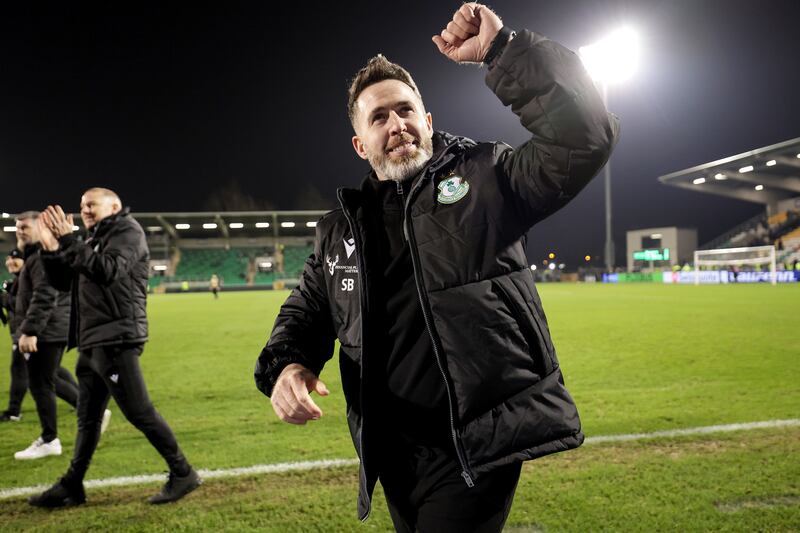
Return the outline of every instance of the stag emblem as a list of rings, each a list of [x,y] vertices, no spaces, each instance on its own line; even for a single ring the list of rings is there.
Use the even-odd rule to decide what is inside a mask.
[[[326,256],[326,262],[328,266],[331,277],[334,274],[335,268],[339,261],[339,257],[337,253],[335,260],[331,261],[331,260],[330,256]]]

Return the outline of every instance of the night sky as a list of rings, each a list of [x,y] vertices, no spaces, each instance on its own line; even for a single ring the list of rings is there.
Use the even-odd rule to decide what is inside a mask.
[[[0,26],[0,211],[17,212],[56,202],[76,211],[81,191],[96,184],[114,189],[134,211],[198,211],[215,209],[239,190],[242,208],[304,209],[333,207],[337,186],[357,186],[368,167],[353,153],[345,107],[348,79],[378,51],[412,71],[436,127],[478,140],[502,140],[516,146],[529,138],[513,114],[485,87],[483,69],[456,65],[440,55],[430,40],[449,20],[459,2],[347,2],[223,3],[186,7],[153,2],[109,2],[103,9],[79,3],[2,7]],[[611,90],[609,108],[622,119],[622,135],[612,159],[615,237],[618,265],[623,259],[625,230],[670,225],[698,228],[701,244],[762,210],[761,206],[660,185],[659,175],[800,136],[799,2],[795,0],[754,1],[497,1],[491,4],[509,27],[533,29],[573,49],[594,42],[623,23],[637,28],[643,41],[642,64],[633,79]],[[552,249],[569,264],[586,254],[600,255],[604,240],[603,186],[600,176],[573,203],[533,229],[529,255],[536,260]]]

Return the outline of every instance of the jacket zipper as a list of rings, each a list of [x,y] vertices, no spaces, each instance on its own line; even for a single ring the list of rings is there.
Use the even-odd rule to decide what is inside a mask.
[[[445,385],[448,401],[450,425],[450,430],[458,460],[462,469],[461,475],[469,488],[474,487],[474,482],[470,473],[461,448],[461,444],[455,428],[453,401],[450,388],[450,383],[441,360],[427,304],[422,287],[422,275],[418,257],[416,255],[417,248],[413,230],[409,222],[411,201],[423,182],[425,177],[421,177],[412,189],[405,202],[403,222],[404,236],[409,245],[410,253],[414,270],[414,277],[423,316],[432,344],[434,355]],[[403,197],[402,183],[397,182],[397,192]],[[434,168],[429,168],[426,172],[434,173],[441,164]]]
[[[360,301],[362,318],[360,322],[361,348],[361,364],[362,374],[361,379],[363,382],[364,348],[364,316],[366,308],[366,273],[364,266],[362,255],[363,250],[360,233],[356,229],[355,221],[351,217],[345,205],[343,197],[342,190],[337,190],[337,197],[342,208],[342,211],[347,221],[353,236],[356,254],[356,258],[359,271],[359,277]],[[362,424],[361,431],[359,435],[359,446],[361,453],[361,459],[362,465],[359,476],[361,481],[360,486],[367,490],[365,451],[363,440],[364,429],[363,422],[364,418],[362,412]],[[371,513],[371,497],[367,497],[368,504],[367,513],[360,519],[363,523],[368,519]],[[363,400],[360,404],[364,405]]]

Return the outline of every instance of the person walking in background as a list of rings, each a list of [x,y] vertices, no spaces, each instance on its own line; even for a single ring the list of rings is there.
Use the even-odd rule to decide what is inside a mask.
[[[14,333],[12,325],[15,321],[15,307],[18,275],[24,263],[23,254],[18,248],[14,248],[8,254],[5,261],[6,268],[14,277],[4,282],[2,291],[0,295],[12,338],[11,369],[10,375],[9,402],[7,409],[0,414],[0,422],[21,421],[21,405],[28,388],[28,373],[25,359],[13,340]],[[69,404],[74,408],[77,388],[77,384],[71,373],[61,365],[56,371],[55,388],[56,396]],[[103,420],[103,432],[107,426],[112,412],[107,411]]]
[[[200,477],[185,458],[170,427],[151,403],[139,362],[148,334],[146,307],[149,253],[144,232],[114,191],[103,188],[91,188],[81,198],[81,218],[89,234],[85,242],[78,241],[72,234],[73,220],[58,206],[49,206],[41,216],[50,233],[42,242],[44,249],[42,256],[48,279],[63,290],[71,287],[76,315],[70,327],[70,346],[77,344],[79,351],[76,373],[79,381],[78,431],[73,458],[65,475],[47,490],[28,499],[31,505],[50,508],[84,504],[86,500],[83,481],[98,443],[102,413],[112,395],[129,422],[142,432],[167,463],[169,470],[167,481],[159,493],[148,499],[153,505],[177,501],[200,485]]]
[[[67,339],[67,334],[70,317],[70,292],[59,291],[48,282],[39,254],[41,233],[38,211],[26,211],[16,218],[16,234],[18,246],[22,251],[24,263],[18,274],[14,289],[14,312],[10,325],[15,351],[23,357],[26,362],[28,386],[35,401],[41,427],[41,434],[25,449],[15,453],[14,458],[20,460],[37,459],[63,453],[57,429],[56,382]],[[77,406],[78,386],[71,374],[62,369],[61,396],[73,407]],[[17,396],[22,389],[24,395],[23,383],[14,384]]]

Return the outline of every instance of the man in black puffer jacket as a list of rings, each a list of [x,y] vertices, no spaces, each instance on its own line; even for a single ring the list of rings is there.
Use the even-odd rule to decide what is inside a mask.
[[[341,209],[324,216],[316,226],[317,238],[299,283],[281,309],[268,342],[258,358],[254,375],[259,389],[271,397],[273,409],[282,420],[301,425],[323,414],[308,393],[329,394],[318,377],[338,338],[340,344],[339,361],[350,429],[360,460],[359,518],[368,517],[374,485],[379,478],[397,531],[500,531],[509,512],[522,461],[580,446],[584,438],[576,408],[565,386],[523,244],[529,228],[572,200],[607,161],[617,136],[617,120],[607,113],[597,91],[575,53],[528,30],[515,35],[488,7],[470,3],[462,5],[444,31],[433,39],[442,54],[457,62],[482,62],[490,68],[485,81],[505,105],[509,105],[534,138],[516,149],[500,143],[480,143],[434,130],[417,88],[407,71],[377,55],[357,75],[350,88],[348,110],[355,132],[353,148],[373,169],[359,189],[339,189]]]
[[[160,493],[149,499],[150,503],[159,504],[178,500],[200,485],[200,478],[184,457],[170,428],[151,403],[138,361],[148,336],[146,312],[146,292],[149,269],[149,254],[144,231],[123,207],[117,194],[105,188],[92,188],[81,197],[81,217],[89,233],[85,242],[79,242],[72,234],[73,221],[59,206],[49,206],[41,218],[52,234],[42,238],[42,257],[48,277],[55,286],[65,289],[72,287],[74,316],[70,327],[70,345],[76,342],[80,352],[76,370],[80,386],[77,435],[74,455],[67,473],[48,490],[29,499],[32,506],[59,507],[85,503],[85,495],[82,482],[99,439],[101,416],[112,395],[126,418],[144,434],[169,465],[169,477]]]
[[[16,318],[15,311],[19,274],[24,264],[23,254],[18,248],[11,250],[6,258],[6,268],[14,277],[4,282],[0,297],[1,301],[0,320],[4,310],[7,314],[7,319],[12,339],[12,346],[8,408],[0,414],[0,422],[19,421],[21,417],[21,405],[29,385],[27,365],[25,358],[19,350],[15,340],[15,326],[20,325]],[[68,403],[73,407],[77,406],[78,386],[72,374],[62,366],[59,366],[56,373],[55,384],[55,395]]]
[[[26,211],[16,218],[16,233],[18,244],[23,250],[24,264],[15,283],[15,308],[10,324],[13,344],[26,361],[29,388],[35,401],[42,430],[40,436],[27,448],[15,453],[15,459],[20,460],[38,459],[52,455],[60,455],[62,450],[57,434],[57,420],[56,397],[58,374],[66,344],[70,310],[70,293],[56,289],[47,280],[39,253],[41,232],[38,211]],[[78,387],[72,375],[62,369],[62,376],[68,376],[61,386],[66,401],[73,407],[77,407]]]

